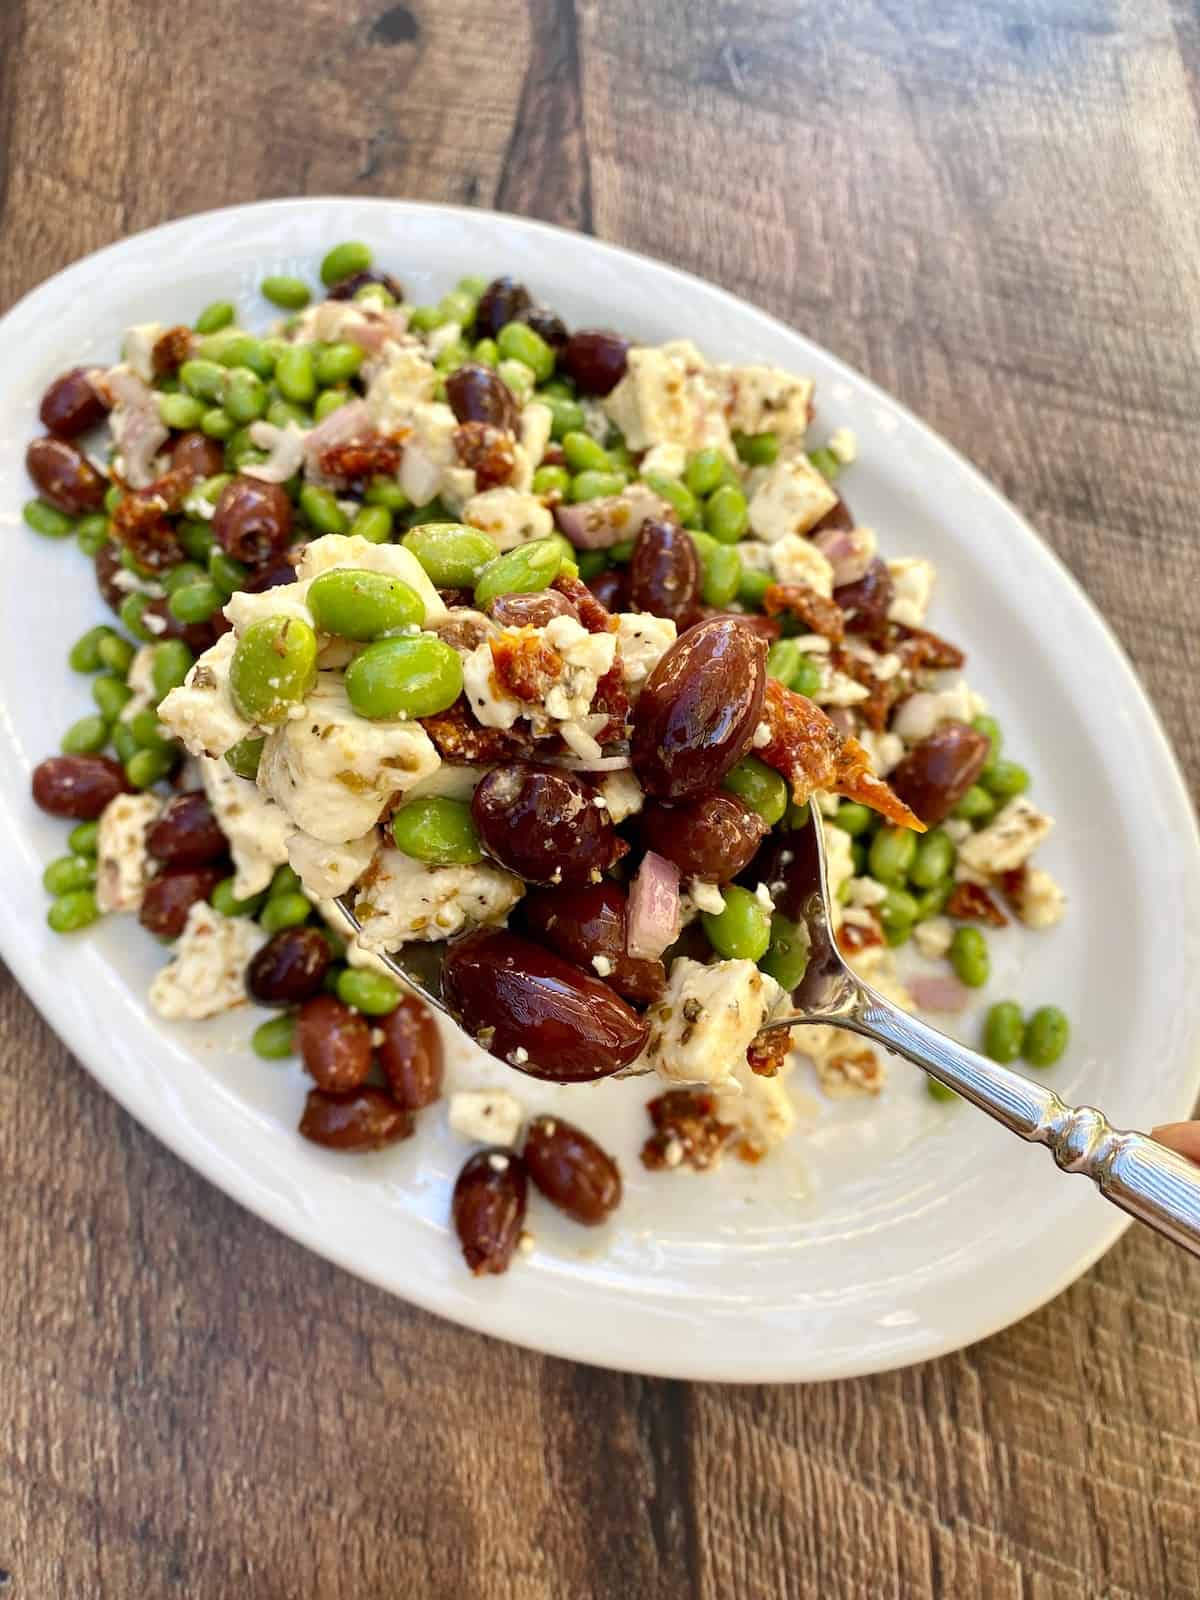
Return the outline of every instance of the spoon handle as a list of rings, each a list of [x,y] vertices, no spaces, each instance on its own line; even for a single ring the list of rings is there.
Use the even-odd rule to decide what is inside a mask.
[[[964,1047],[860,984],[856,1001],[839,1023],[902,1055],[1026,1140],[1048,1145],[1062,1171],[1089,1176],[1106,1199],[1193,1254],[1200,1257],[1200,1168],[1139,1132],[1115,1130],[1101,1112],[1091,1107],[1072,1108],[1051,1090]]]

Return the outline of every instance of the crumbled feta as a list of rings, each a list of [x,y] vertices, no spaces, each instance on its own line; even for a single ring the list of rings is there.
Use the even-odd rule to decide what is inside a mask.
[[[311,628],[316,626],[306,601],[310,580],[275,587],[258,593],[240,591],[235,593],[224,606],[224,614],[239,637],[253,624],[270,618],[283,617],[300,621]]]
[[[489,1145],[514,1146],[524,1117],[523,1105],[515,1096],[503,1090],[485,1089],[474,1091],[457,1091],[450,1096],[448,1112],[449,1124],[452,1130],[466,1140]]]
[[[639,472],[643,477],[649,473],[658,473],[674,478],[682,478],[686,467],[688,452],[683,445],[672,442],[665,442],[656,445],[646,453],[640,464]]]
[[[856,907],[871,908],[880,904],[887,898],[887,890],[884,885],[871,877],[863,876],[854,876],[849,881],[847,904]]]
[[[457,344],[462,334],[461,323],[449,321],[429,331],[426,336],[426,347],[430,356],[435,360],[446,350]]]
[[[487,765],[455,764],[445,761],[433,772],[406,790],[406,800],[445,798],[466,802],[470,801],[479,782],[491,768]]]
[[[631,770],[619,770],[608,774],[601,779],[600,788],[613,824],[618,825],[629,817],[638,813],[643,809],[645,795],[636,777]]]
[[[111,469],[119,474],[130,488],[147,488],[156,477],[158,452],[168,437],[168,430],[161,420],[157,394],[126,364],[122,363],[93,378],[93,383],[111,407],[108,420],[115,452]]]
[[[416,406],[434,402],[438,378],[437,370],[416,344],[394,347],[389,359],[371,381],[367,394],[367,407],[371,422],[380,432],[391,433],[408,427]]]
[[[853,1036],[843,1034],[843,1042],[832,1052],[814,1059],[814,1064],[821,1087],[828,1098],[837,1100],[879,1096],[885,1081],[885,1072],[882,1064],[875,1052]]]
[[[748,538],[738,542],[737,549],[744,570],[775,575],[772,546],[759,539]]]
[[[436,771],[441,758],[419,722],[361,718],[352,708],[340,673],[322,672],[300,715],[272,731],[266,739],[258,770],[257,785],[281,806],[296,826],[328,844],[359,839],[373,827],[386,801]]]
[[[782,458],[769,468],[749,501],[749,522],[755,535],[771,545],[791,534],[804,535],[836,505],[838,496],[818,470],[802,455]]]
[[[890,731],[879,733],[864,727],[857,735],[860,743],[866,751],[873,771],[879,776],[886,776],[899,764],[904,754],[904,744],[898,735]]]
[[[254,731],[254,726],[236,711],[229,690],[230,663],[238,639],[231,631],[224,635],[200,657],[188,672],[183,685],[173,688],[158,706],[159,721],[179,738],[189,752],[196,756],[220,756]]]
[[[808,428],[815,383],[811,378],[796,377],[779,368],[765,365],[730,366],[718,365],[711,369],[710,378],[720,397],[729,426],[734,431],[750,434],[774,431],[783,442],[802,439]]]
[[[156,376],[153,361],[153,349],[165,331],[164,325],[157,321],[132,326],[127,329],[122,346],[122,359],[145,384],[152,384]]]
[[[148,598],[161,598],[165,592],[162,584],[156,580],[144,578],[122,567],[112,573],[110,580],[111,586],[126,594],[133,593],[145,594]]]
[[[161,810],[161,801],[154,794],[118,794],[105,808],[100,817],[97,839],[97,874],[95,894],[98,907],[103,912],[135,911],[139,906],[153,867],[146,846],[146,832]]]
[[[960,846],[965,840],[971,837],[974,831],[969,821],[964,819],[951,816],[938,825],[956,847]]]
[[[646,450],[662,443],[675,443],[688,452],[715,446],[731,459],[736,457],[720,397],[707,375],[707,364],[691,341],[679,340],[657,347],[635,347],[628,352],[626,374],[602,403],[607,416],[622,431],[628,448],[635,451]]]
[[[769,546],[774,574],[779,582],[785,584],[805,584],[826,598],[831,597],[833,590],[833,567],[828,559],[809,538],[799,534],[786,534],[775,543]]]
[[[828,442],[828,447],[843,465],[851,465],[857,458],[857,443],[856,436],[850,428],[844,426],[835,430]]]
[[[936,569],[932,563],[922,558],[900,558],[886,562],[894,587],[894,596],[888,610],[889,620],[914,628],[921,626],[926,616],[936,575]]]
[[[247,899],[268,887],[275,869],[288,860],[288,840],[293,831],[293,824],[281,808],[259,790],[254,782],[238,776],[223,758],[201,757],[200,761],[202,782],[218,824],[229,842],[235,868],[233,892],[238,899]]]
[[[354,908],[363,929],[361,941],[367,948],[394,949],[409,941],[447,940],[469,925],[501,923],[525,891],[520,879],[487,863],[467,866],[428,866],[396,850],[381,851],[360,886]]]
[[[127,673],[126,682],[133,695],[122,709],[119,720],[127,722],[140,712],[154,705],[158,697],[153,678],[153,666],[156,648],[151,645],[143,645],[135,653]]]
[[[339,342],[345,340],[351,329],[365,326],[370,319],[360,305],[350,301],[324,300],[305,309],[298,317],[289,337],[291,342],[299,344]]]
[[[580,397],[579,403],[584,415],[584,431],[603,446],[607,442],[610,430],[610,424],[602,401],[595,397]]]
[[[550,441],[553,423],[553,411],[541,401],[531,401],[522,408],[520,419],[520,434],[519,447],[528,462],[531,476],[533,468],[540,464]]]
[[[609,957],[602,955],[597,955],[592,958],[591,964],[597,975],[603,978],[609,977],[613,970],[613,963]]]
[[[402,580],[417,592],[425,606],[425,625],[429,626],[446,616],[446,607],[424,569],[411,551],[398,544],[374,544],[358,535],[326,535],[305,545],[296,576],[300,581],[311,579],[335,568],[345,567],[382,573]]]
[[[850,835],[839,827],[825,827],[823,833],[825,849],[827,885],[830,899],[834,907],[835,919],[840,908],[839,897],[842,885],[855,876],[855,868]]]
[[[571,735],[565,727],[555,730],[588,746],[585,753],[593,756],[599,753],[586,718],[600,680],[611,668],[616,655],[617,637],[614,633],[590,633],[571,616],[558,616],[533,633],[558,656],[563,671],[549,684],[542,702],[525,701],[507,693],[497,681],[491,647],[486,640],[463,658],[464,687],[475,716],[485,726],[510,729],[520,717],[528,718],[540,732],[543,724],[574,724]]]
[[[868,699],[870,692],[867,687],[859,683],[849,675],[825,665],[822,672],[822,683],[813,696],[815,703],[822,706],[849,707]]]
[[[540,499],[529,493],[505,486],[491,489],[472,495],[463,508],[462,521],[487,534],[495,544],[498,552],[505,552],[533,539],[547,537],[554,529],[553,516]]]
[[[627,692],[633,698],[665,652],[675,642],[677,631],[674,621],[647,613],[620,613],[617,617],[620,654],[623,682]]]
[[[957,865],[968,873],[990,878],[1022,866],[1053,829],[1053,819],[1038,809],[1025,796],[1017,795],[988,824],[959,846]]]
[[[700,879],[691,879],[688,884],[685,892],[697,912],[719,915],[725,910],[725,900],[717,884]]]
[[[954,926],[951,920],[944,916],[934,916],[916,924],[913,933],[913,941],[919,953],[927,959],[935,960],[947,955],[953,938]]]
[[[344,894],[360,879],[369,866],[379,843],[374,830],[361,838],[338,844],[327,843],[299,830],[291,832],[287,841],[286,858],[299,877],[304,891],[315,900],[328,900]]]
[[[149,992],[150,1005],[162,1018],[201,1020],[247,1003],[244,975],[248,963],[266,941],[267,935],[248,917],[226,918],[202,900],[191,905],[184,929],[175,946],[172,960],[155,976]]]
[[[773,913],[775,909],[775,904],[768,887],[765,883],[759,882],[754,891],[754,895],[760,906],[769,913]]]
[[[716,1114],[720,1121],[734,1125],[739,1131],[743,1145],[755,1156],[766,1154],[785,1140],[795,1127],[796,1112],[784,1080],[785,1071],[768,1078],[755,1073],[743,1057],[733,1070],[732,1081],[718,1090],[718,1105]]]
[[[892,731],[907,744],[919,743],[947,721],[969,722],[984,711],[985,702],[969,688],[965,680],[961,679],[938,691],[920,691],[908,697],[899,707],[892,720]]]
[[[1064,918],[1066,898],[1063,889],[1047,871],[1035,867],[1026,869],[1017,888],[1009,894],[1009,898],[1020,920],[1033,929],[1045,929],[1055,925]]]
[[[673,962],[665,995],[645,1013],[650,1037],[638,1064],[656,1069],[663,1077],[673,1081],[721,1084],[730,1082],[755,1035],[783,997],[779,985],[748,960],[725,960],[704,964],[682,956]]]

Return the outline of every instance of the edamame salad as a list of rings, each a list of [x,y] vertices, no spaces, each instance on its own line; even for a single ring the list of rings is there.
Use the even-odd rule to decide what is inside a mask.
[[[566,1083],[655,1074],[641,1159],[648,1169],[711,1169],[731,1155],[757,1162],[795,1131],[804,1078],[829,1099],[880,1096],[886,1069],[877,1052],[835,1028],[804,1030],[802,1055],[764,1027],[803,977],[808,936],[795,919],[798,830],[820,809],[841,946],[864,977],[902,1005],[952,1017],[990,983],[989,933],[1012,921],[1044,931],[1063,918],[1062,890],[1031,858],[1052,827],[996,722],[962,675],[963,651],[924,627],[936,573],[920,555],[887,556],[850,509],[856,441],[846,428],[817,432],[813,381],[763,364],[711,363],[686,337],[641,347],[611,329],[572,329],[512,278],[464,277],[435,304],[413,305],[364,243],[335,244],[310,276],[265,276],[251,329],[224,300],[199,310],[193,325],[129,327],[112,366],[71,368],[49,384],[26,460],[37,494],[24,509],[28,528],[87,559],[108,615],[72,646],[68,660],[91,699],[32,778],[35,802],[73,825],[45,872],[50,927],[67,936],[123,911],[169,946],[148,1000],[162,1018],[200,1020],[253,1003],[272,1008],[248,1041],[265,1060],[299,1055],[311,1079],[299,1133],[331,1150],[370,1150],[413,1135],[442,1093],[440,1038],[426,1007],[399,989],[380,957],[414,943],[440,947],[443,999],[464,1030],[513,1069],[510,1088],[449,1096],[449,1124],[474,1146],[455,1191],[452,1215],[471,1271],[502,1272],[523,1247],[529,1185],[584,1226],[604,1221],[621,1201],[618,1164],[578,1127],[523,1114],[523,1075]],[[1068,1047],[1068,1021],[1055,1006],[996,996],[981,1041],[995,1059],[1051,1067]],[[333,899],[345,896],[363,931],[350,940]]]

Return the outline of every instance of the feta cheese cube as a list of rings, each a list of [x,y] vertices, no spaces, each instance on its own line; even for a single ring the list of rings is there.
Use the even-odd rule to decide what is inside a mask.
[[[178,737],[192,755],[219,757],[254,731],[254,726],[236,711],[229,690],[230,663],[238,639],[231,631],[224,635],[200,657],[188,672],[183,685],[173,688],[159,705],[159,721]]]
[[[126,681],[128,686],[133,692],[132,697],[122,709],[119,720],[128,722],[141,711],[154,705],[158,697],[153,678],[153,666],[156,648],[152,645],[143,645],[136,651],[128,671]]]
[[[688,452],[708,447],[718,448],[731,459],[736,459],[720,397],[707,377],[708,366],[691,341],[679,340],[657,347],[635,347],[628,352],[626,374],[602,403],[607,416],[621,431],[630,450],[648,450],[659,444],[676,444]]]
[[[1065,915],[1066,897],[1061,887],[1047,871],[1034,867],[1025,870],[1017,887],[1008,896],[1020,920],[1033,929],[1046,929],[1059,923]]]
[[[767,365],[719,365],[711,368],[711,380],[720,398],[729,427],[734,431],[751,434],[773,431],[783,440],[803,439],[808,427],[815,384],[811,378],[796,377],[779,368]]]
[[[975,833],[958,848],[958,864],[969,872],[990,878],[1021,866],[1053,829],[1053,819],[1038,809],[1024,795],[1017,795],[1003,808],[988,825]]]
[[[947,721],[969,722],[985,710],[985,702],[970,689],[965,680],[961,679],[938,691],[920,691],[908,697],[899,707],[892,720],[892,732],[907,744],[919,743]]]
[[[97,839],[97,859],[96,902],[102,912],[134,911],[139,908],[153,866],[146,847],[146,832],[161,810],[161,801],[152,793],[117,795],[105,808],[100,817]]]
[[[784,1070],[770,1078],[755,1073],[743,1056],[734,1069],[731,1082],[718,1088],[717,1116],[720,1121],[734,1125],[739,1131],[744,1152],[753,1156],[765,1155],[788,1137],[796,1124],[796,1112],[784,1080]]]
[[[224,614],[239,637],[254,623],[268,618],[285,617],[301,621],[314,628],[314,620],[305,601],[310,582],[306,581],[277,586],[259,593],[236,592],[223,608]]]
[[[490,489],[471,496],[464,506],[461,520],[485,533],[492,539],[498,552],[505,552],[533,539],[546,537],[554,531],[553,515],[536,496],[506,486]]]
[[[618,618],[618,635],[623,684],[631,699],[635,698],[641,687],[667,649],[675,642],[677,631],[674,621],[647,613],[619,613]]]
[[[618,770],[607,775],[600,781],[600,792],[606,803],[613,824],[618,825],[629,817],[640,812],[644,805],[644,793],[633,771]]]
[[[640,464],[640,474],[656,473],[675,478],[682,478],[686,467],[687,451],[683,445],[671,442],[665,442],[657,445],[647,452]]]
[[[367,407],[371,422],[381,432],[390,434],[408,426],[416,406],[434,402],[438,378],[435,368],[418,345],[394,346],[389,359],[371,381],[367,394]]]
[[[286,859],[300,878],[303,891],[316,901],[329,900],[346,893],[363,875],[370,865],[379,842],[374,830],[361,838],[338,844],[327,843],[299,830],[293,830],[287,840]]]
[[[831,598],[834,586],[832,564],[810,539],[801,534],[788,533],[768,547],[775,578],[782,584],[806,584],[824,597]]]
[[[153,349],[165,331],[164,325],[158,322],[149,322],[128,327],[122,344],[122,359],[145,384],[152,384],[156,376],[153,363]]]
[[[191,905],[183,932],[175,945],[172,960],[155,976],[149,992],[150,1005],[160,1016],[172,1020],[202,1020],[248,1003],[243,974],[249,962],[266,941],[267,935],[248,917],[226,918],[202,900]]]
[[[288,840],[294,829],[289,817],[251,781],[238,776],[223,758],[200,757],[202,783],[218,823],[229,842],[235,869],[233,892],[238,899],[247,899],[267,888],[276,868],[288,860]]]
[[[363,929],[360,941],[366,949],[393,950],[410,941],[434,941],[449,939],[471,924],[501,924],[525,891],[521,880],[495,866],[484,863],[467,866],[429,866],[393,849],[381,851],[359,886],[354,908]]]
[[[735,1080],[736,1071],[756,1033],[783,998],[779,985],[747,960],[724,960],[705,965],[682,956],[673,962],[665,995],[645,1013],[650,1037],[638,1065],[653,1068],[670,1081],[724,1084]]]
[[[749,501],[749,521],[753,533],[770,545],[790,534],[800,535],[808,532],[836,505],[838,496],[821,474],[802,454],[780,459],[768,469]]]
[[[921,627],[927,613],[937,570],[932,563],[922,558],[900,558],[886,562],[894,587],[894,596],[887,613],[889,620],[914,628]]]
[[[947,955],[953,939],[954,925],[949,918],[942,916],[934,916],[916,924],[913,933],[913,941],[919,953],[927,959],[936,960]]]
[[[449,1097],[448,1119],[451,1129],[468,1141],[490,1145],[515,1146],[524,1117],[523,1105],[515,1096],[503,1090],[485,1089],[476,1091],[457,1091]]]

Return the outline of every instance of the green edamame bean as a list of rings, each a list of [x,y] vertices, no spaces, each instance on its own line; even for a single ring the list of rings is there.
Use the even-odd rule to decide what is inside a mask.
[[[207,571],[208,562],[215,543],[215,537],[208,523],[200,519],[189,518],[180,522],[177,527],[177,535],[188,557],[196,562]]]
[[[300,892],[302,887],[300,877],[290,865],[285,863],[276,868],[272,876],[268,892],[271,897],[282,894]]]
[[[250,625],[240,638],[231,658],[229,682],[233,702],[239,713],[249,721],[269,726],[285,720],[291,706],[303,701],[316,682],[317,640],[312,627],[297,618],[269,617]]]
[[[699,499],[705,498],[711,494],[723,483],[725,459],[720,449],[709,447],[693,453],[688,459],[685,471],[685,482],[692,494]]]
[[[335,386],[346,382],[357,374],[362,364],[365,353],[361,346],[348,342],[338,342],[316,346],[313,360],[314,374],[318,385],[323,388]]]
[[[111,634],[101,639],[96,649],[103,667],[123,676],[127,673],[132,663],[135,653],[133,645],[118,634]]]
[[[47,910],[47,921],[53,932],[64,933],[78,931],[94,922],[100,915],[94,892],[90,889],[79,889],[59,896]]]
[[[439,310],[448,322],[458,323],[460,327],[467,328],[474,322],[477,311],[478,298],[456,288],[444,295],[439,303]]]
[[[484,611],[492,600],[503,594],[537,592],[550,587],[561,570],[563,558],[562,546],[555,539],[545,538],[531,541],[496,557],[484,568],[475,585],[474,596],[477,607]]]
[[[112,483],[104,493],[103,502],[103,508],[106,514],[110,517],[114,515],[123,498],[123,492],[118,484]]]
[[[119,761],[124,765],[138,752],[139,747],[136,740],[127,723],[119,720],[112,725],[110,737],[114,750]]]
[[[353,295],[353,300],[357,303],[370,305],[382,310],[394,308],[398,303],[397,299],[383,283],[368,283],[360,286]]]
[[[199,425],[204,434],[221,442],[228,442],[237,429],[233,419],[219,406],[214,406],[204,412]]]
[[[202,310],[194,324],[195,332],[201,335],[210,335],[216,333],[232,324],[235,316],[235,308],[230,301],[216,301],[211,303]]]
[[[807,452],[810,464],[831,484],[840,474],[842,463],[832,450],[825,447],[816,447]]]
[[[629,450],[620,434],[606,441],[605,447],[614,470],[623,473],[629,480],[636,475],[637,467]]]
[[[720,608],[728,606],[737,594],[742,574],[742,565],[739,553],[734,546],[716,544],[714,548],[702,557],[702,578],[701,597],[705,604]]]
[[[578,550],[575,554],[575,560],[580,578],[586,583],[608,568],[607,552],[600,550]]]
[[[167,776],[176,763],[176,752],[172,749],[163,747],[153,749],[145,748],[137,750],[125,764],[126,778],[135,789],[146,789]]]
[[[540,393],[536,398],[546,405],[552,412],[551,438],[561,441],[568,433],[579,433],[584,429],[585,416],[582,408],[575,400],[551,394]]]
[[[959,1098],[956,1092],[936,1079],[927,1075],[925,1081],[926,1090],[930,1098],[939,1102],[950,1102]]]
[[[259,377],[265,379],[271,377],[275,367],[275,353],[269,342],[248,334],[239,334],[222,343],[214,358],[226,368],[244,367],[249,369]]]
[[[163,425],[172,430],[183,431],[197,428],[206,412],[205,402],[188,394],[180,393],[164,393],[159,396],[159,414]]]
[[[626,486],[625,474],[607,471],[586,470],[577,474],[571,481],[570,498],[573,503],[580,503],[599,498],[609,497],[620,493]]]
[[[951,964],[960,981],[969,987],[981,987],[986,984],[990,973],[990,958],[985,937],[979,929],[969,926],[964,926],[957,929],[953,937],[949,953]]]
[[[160,750],[170,747],[170,737],[158,719],[156,711],[152,708],[146,707],[139,711],[124,724],[132,735],[138,748]]]
[[[719,913],[701,913],[704,930],[714,951],[725,959],[758,961],[766,954],[771,940],[772,915],[753,893],[736,885],[728,885],[721,888],[726,907]]]
[[[383,544],[390,541],[392,530],[392,514],[385,506],[363,506],[351,523],[349,531],[351,537],[360,537],[373,544]]]
[[[773,575],[743,566],[743,572],[739,583],[738,598],[740,604],[748,610],[755,611],[762,609],[767,588],[775,581]]]
[[[397,514],[410,510],[410,501],[397,481],[378,474],[369,481],[364,493],[364,500],[367,505],[384,507],[392,513]]]
[[[767,674],[789,687],[792,677],[798,669],[803,650],[798,641],[791,639],[781,639],[774,642],[768,650],[766,665]]]
[[[159,575],[168,596],[173,595],[178,589],[186,587],[204,578],[206,569],[201,565],[191,561],[183,561]]]
[[[249,737],[238,742],[225,753],[225,761],[238,776],[252,781],[256,778],[263,747],[265,743],[265,737]]]
[[[988,760],[989,765],[1000,757],[1002,746],[1002,735],[1000,727],[996,719],[986,715],[979,715],[972,720],[972,725],[975,730],[983,734],[990,740],[991,748]]]
[[[410,529],[404,535],[400,543],[413,554],[436,587],[443,588],[473,587],[485,567],[497,557],[494,542],[478,529],[459,523],[425,523]]]
[[[589,471],[606,472],[611,470],[610,458],[602,446],[585,431],[573,431],[567,433],[561,442],[567,466],[573,474]]]
[[[877,908],[878,915],[885,930],[910,929],[917,919],[919,907],[915,898],[906,891],[896,888],[889,888],[884,899]]]
[[[313,346],[309,344],[287,345],[276,364],[274,380],[282,396],[290,402],[305,405],[311,404],[317,393],[317,382],[314,364]]]
[[[369,269],[373,259],[370,247],[360,241],[345,241],[331,248],[323,258],[320,267],[320,275],[323,285],[329,287]]]
[[[522,407],[532,398],[536,384],[536,376],[532,369],[522,361],[513,359],[498,359],[496,371]]]
[[[435,360],[435,369],[439,374],[446,376],[471,360],[471,350],[464,340],[459,339],[441,348]]]
[[[953,813],[956,817],[976,823],[981,823],[991,816],[996,809],[995,800],[981,785],[972,785],[966,792],[955,808]]]
[[[118,616],[123,626],[137,639],[143,642],[154,642],[155,636],[142,624],[142,615],[148,603],[147,596],[137,591],[125,596],[118,608]]]
[[[266,413],[266,420],[276,427],[285,429],[294,424],[297,428],[306,429],[312,427],[313,419],[311,413],[290,401],[276,397],[269,402]]]
[[[81,552],[92,559],[108,541],[108,526],[106,517],[100,513],[93,513],[80,519],[75,528],[76,540]]]
[[[95,857],[98,847],[99,821],[87,821],[79,824],[68,833],[68,846],[75,855]]]
[[[817,658],[803,654],[799,667],[791,685],[794,692],[811,698],[820,690],[823,678],[821,666]]]
[[[950,876],[954,866],[956,853],[953,843],[946,833],[939,829],[933,829],[918,841],[912,863],[908,875],[912,883],[919,888],[930,889]]]
[[[339,567],[316,577],[308,590],[307,603],[319,630],[357,641],[368,641],[401,629],[421,626],[425,616],[424,603],[416,591],[400,579],[379,572]]]
[[[699,507],[695,498],[683,482],[665,473],[652,471],[642,473],[642,481],[674,509],[685,527],[700,527]]]
[[[349,518],[330,489],[307,483],[301,489],[299,497],[300,510],[314,530],[320,534],[345,534],[349,527]]]
[[[122,677],[115,674],[101,674],[92,683],[92,696],[102,717],[109,722],[115,721],[133,694]]]
[[[151,669],[152,680],[157,700],[161,701],[172,689],[182,684],[195,659],[193,653],[183,640],[165,640],[154,648]]]
[[[788,808],[789,798],[788,786],[783,776],[754,756],[745,756],[725,777],[722,787],[740,798],[761,816],[772,827],[783,818]]]
[[[294,1055],[295,1016],[291,1013],[286,1012],[269,1019],[257,1027],[251,1037],[251,1048],[262,1060],[281,1060]]]
[[[809,956],[809,938],[807,928],[802,924],[795,924],[778,912],[771,917],[770,942],[766,955],[759,961],[760,969],[775,980],[786,992],[791,993],[800,983],[806,970]]]
[[[258,915],[258,921],[265,932],[272,935],[286,928],[299,926],[307,921],[312,909],[311,904],[303,894],[297,891],[270,896]]]
[[[99,625],[90,629],[81,636],[69,650],[68,661],[73,670],[82,673],[90,673],[98,671],[102,664],[98,648],[99,644],[102,639],[113,635],[113,630],[106,625]]]
[[[867,870],[868,845],[861,839],[854,839],[851,845],[851,857],[855,876],[863,876]]]
[[[478,341],[474,346],[472,352],[472,358],[475,362],[494,369],[498,366],[499,360],[498,348],[494,340],[490,338],[485,338]]]
[[[916,854],[916,835],[910,830],[898,827],[889,826],[880,828],[871,843],[869,854],[869,869],[872,876],[882,883],[898,885],[902,884],[912,865]]]
[[[47,864],[42,876],[43,885],[49,894],[56,896],[91,887],[95,882],[97,866],[94,855],[69,854],[59,857]]]
[[[175,590],[168,602],[168,609],[177,620],[189,625],[206,621],[220,608],[223,602],[221,594],[214,583],[207,577]]]
[[[1038,1068],[1046,1068],[1056,1064],[1065,1051],[1069,1041],[1069,1022],[1064,1012],[1058,1007],[1047,1005],[1034,1010],[1026,1029],[1022,1049],[1023,1057],[1029,1065]]]
[[[544,382],[551,377],[555,366],[555,355],[553,349],[531,328],[520,322],[510,322],[500,329],[496,339],[498,351],[502,360],[520,361],[532,371],[537,381]]]
[[[983,1049],[985,1054],[999,1063],[1006,1064],[1016,1060],[1021,1053],[1025,1035],[1025,1025],[1021,1008],[1015,1002],[1003,1001],[992,1006],[986,1015],[983,1032]]]
[[[248,424],[237,428],[226,442],[225,455],[225,464],[230,473],[239,473],[246,465],[259,465],[266,460],[266,452],[257,446],[250,436]]]
[[[184,362],[179,370],[179,376],[184,388],[192,397],[212,403],[218,399],[222,389],[226,369],[216,362],[199,358],[194,358]]]
[[[443,325],[449,320],[439,306],[423,305],[412,308],[409,313],[409,328],[418,332],[431,332]]]
[[[42,500],[34,498],[23,506],[23,519],[32,530],[47,538],[60,539],[69,536],[74,530],[75,524],[74,519]]]
[[[392,817],[392,832],[396,848],[422,862],[438,865],[463,865],[476,863],[482,859],[482,852],[469,804],[443,797],[411,801],[397,810]]]
[[[118,559],[122,567],[144,581],[154,579],[154,573],[149,569],[141,565],[137,560],[132,550],[124,546],[119,546]]]
[[[297,277],[285,275],[270,275],[261,281],[260,292],[268,301],[282,309],[299,310],[307,306],[311,297],[307,284]]]
[[[318,394],[313,407],[313,413],[314,421],[318,423],[322,421],[334,411],[338,409],[348,401],[350,397],[349,391],[345,388],[336,387],[323,390]]]
[[[103,750],[109,739],[108,724],[101,715],[89,714],[75,721],[62,736],[60,748],[66,754],[92,754]]]
[[[470,296],[477,304],[488,286],[489,279],[481,275],[475,274],[468,274],[459,279],[455,285],[458,290]]]
[[[533,476],[532,483],[532,492],[539,496],[557,495],[561,497],[570,493],[571,477],[565,468],[555,465],[538,467]]]
[[[342,1003],[370,1016],[384,1016],[395,1010],[400,998],[400,988],[386,975],[366,969],[346,967],[337,977],[335,993]]]
[[[748,466],[768,466],[774,463],[778,456],[779,446],[778,436],[773,432],[768,431],[753,435],[734,431],[733,442],[740,460]]]
[[[226,600],[243,588],[249,571],[248,567],[227,554],[219,545],[214,544],[210,551],[208,562],[208,576]]]
[[[238,899],[234,894],[235,879],[231,876],[217,883],[209,896],[209,902],[218,913],[226,917],[247,916],[256,916],[266,899],[266,893],[259,893],[245,899]]]
[[[808,826],[811,816],[811,809],[810,802],[806,801],[800,805],[790,800],[784,826],[791,832]],[[852,849],[862,847],[852,845]]]
[[[386,639],[368,645],[346,670],[345,686],[352,705],[360,715],[370,719],[406,717],[415,719],[434,715],[450,706],[462,691],[462,665],[458,652],[430,633]]]
[[[993,761],[986,766],[980,776],[981,785],[996,799],[1006,800],[1024,792],[1030,785],[1030,776],[1026,768],[1013,761],[1002,758]]]
[[[615,565],[626,565],[632,560],[635,544],[633,539],[621,541],[610,547],[608,553],[611,563]]]
[[[263,417],[267,408],[268,400],[267,389],[261,378],[248,368],[230,368],[227,373],[222,392],[222,402],[227,415],[237,424],[244,425]]]
[[[707,501],[704,511],[704,525],[707,532],[719,541],[726,544],[736,544],[748,530],[748,508],[745,495],[739,487],[725,484],[717,488]]]
[[[855,838],[864,833],[870,828],[874,819],[874,813],[866,806],[853,802],[843,801],[831,819],[832,823],[843,831]]]
[[[948,878],[942,882],[916,896],[918,907],[917,921],[921,922],[940,914],[944,909],[954,889],[953,879]]]

